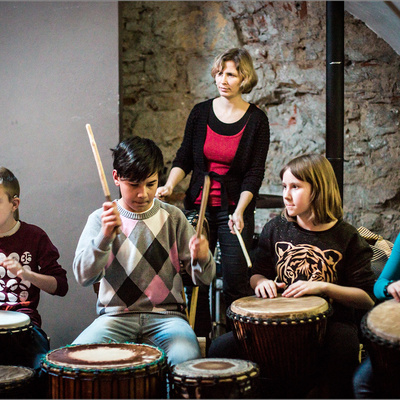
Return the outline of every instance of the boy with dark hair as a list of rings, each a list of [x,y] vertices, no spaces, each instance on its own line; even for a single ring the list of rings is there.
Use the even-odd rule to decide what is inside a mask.
[[[193,227],[177,207],[162,202],[155,198],[159,175],[163,167],[163,157],[161,151],[153,141],[136,136],[121,142],[113,150],[113,177],[115,185],[120,188],[121,198],[112,202],[105,202],[102,208],[95,211],[89,217],[78,244],[73,265],[75,277],[81,285],[88,286],[100,281],[97,309],[98,318],[75,339],[74,344],[102,343],[134,341],[157,346],[164,350],[170,365],[201,357],[200,349],[194,332],[187,321],[185,313],[185,301],[182,296],[182,281],[179,268],[184,267],[195,283],[210,284],[215,274],[215,264],[205,237],[197,238]],[[192,266],[191,259],[198,259],[198,264]]]
[[[2,364],[22,365],[40,371],[40,360],[50,349],[46,333],[41,328],[41,317],[37,309],[39,303],[41,290],[53,295],[64,296],[68,290],[68,284],[65,270],[58,264],[59,253],[45,232],[37,226],[20,221],[18,211],[20,203],[20,189],[18,180],[12,172],[4,167],[0,167],[0,310],[17,312],[27,315],[27,322],[32,324],[31,335],[10,335],[11,345],[6,348],[0,347],[0,360]],[[3,319],[11,318],[12,313],[5,313]]]

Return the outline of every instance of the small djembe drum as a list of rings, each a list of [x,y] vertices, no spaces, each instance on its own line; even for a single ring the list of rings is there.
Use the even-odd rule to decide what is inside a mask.
[[[30,368],[20,366],[6,365],[0,365],[0,398],[16,399],[19,398],[21,399],[34,398],[33,394],[34,392],[33,390],[35,374],[34,370]]]
[[[234,334],[245,357],[259,365],[260,369],[260,376],[266,382],[271,381],[285,384],[290,382],[294,385],[299,384],[308,380],[315,375],[318,368],[320,351],[323,347],[327,324],[327,318],[332,312],[330,304],[321,297],[313,296],[306,296],[298,298],[285,298],[280,296],[275,298],[260,298],[253,296],[248,296],[234,301],[227,310],[227,317],[231,320]]]
[[[66,346],[49,352],[42,361],[42,370],[48,374],[50,398],[57,399],[68,398],[77,399],[90,398],[94,399],[99,398],[131,398],[136,399],[159,398],[166,397],[166,359],[163,351],[159,348],[143,344],[125,343],[121,344],[115,343],[108,344],[95,344]]]
[[[233,398],[239,399],[246,398],[257,398],[259,369],[255,363],[248,361],[236,359],[213,358],[186,361],[174,366],[171,373],[172,392],[173,398],[197,398],[210,399]]]
[[[0,310],[0,362],[4,365],[24,365],[25,359],[24,349],[30,346],[32,339],[32,324],[29,316],[20,312]]]
[[[380,398],[400,398],[400,387],[398,371],[400,371],[400,303],[393,299],[384,302],[371,309],[363,318],[361,322],[361,329],[374,372],[374,380],[377,384]]]

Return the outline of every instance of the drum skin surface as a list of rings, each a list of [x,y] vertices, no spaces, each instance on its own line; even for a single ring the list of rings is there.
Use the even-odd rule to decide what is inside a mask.
[[[256,398],[258,393],[258,385],[259,367],[254,363],[246,360],[219,358],[207,358],[187,361],[174,366],[171,373],[173,389],[173,398]]]
[[[34,370],[30,368],[18,366],[8,365],[0,365],[0,398],[31,398],[30,393],[31,389],[32,389],[31,385],[33,381],[35,374]]]
[[[49,352],[42,361],[42,368],[49,376],[49,394],[51,398],[136,398],[161,398],[165,393],[165,385],[166,361],[164,353],[161,349],[149,345],[130,343],[112,343],[108,344],[94,344],[66,346]]]
[[[318,369],[320,353],[323,347],[326,333],[327,318],[332,312],[331,307],[327,301],[317,296],[304,296],[300,298],[286,298],[280,297],[263,299],[252,295],[233,302],[227,311],[227,318],[231,320],[234,334],[246,358],[258,364],[260,369],[260,376],[264,379],[279,382],[289,382],[293,384],[307,380],[312,380]]]
[[[6,333],[13,330],[17,330],[27,329],[31,323],[29,316],[20,312],[0,310],[0,333]]]
[[[379,394],[384,398],[400,398],[400,387],[398,375],[400,368],[400,303],[393,299],[379,304],[367,313],[363,318],[361,322],[361,329],[374,371],[375,380],[379,388]]]

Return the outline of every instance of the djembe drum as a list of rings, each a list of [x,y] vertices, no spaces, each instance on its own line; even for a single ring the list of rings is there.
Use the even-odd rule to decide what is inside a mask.
[[[202,398],[206,399],[237,398],[257,398],[259,369],[255,363],[248,361],[236,359],[213,358],[186,361],[176,365],[172,369],[171,376],[172,390],[173,398]]]
[[[14,398],[12,399],[21,398],[34,398],[33,393],[33,389],[35,373],[33,369],[25,367],[20,366],[8,365],[0,365],[0,398]]]
[[[164,352],[160,349],[151,345],[128,343],[111,343],[109,344],[94,344],[66,346],[49,352],[42,361],[42,370],[48,374],[49,386],[49,396],[54,399],[67,398],[81,399],[86,398],[132,398],[137,399],[166,397],[166,360]]]
[[[361,329],[374,372],[374,380],[378,387],[380,398],[400,398],[400,385],[398,379],[398,373],[400,370],[400,305],[396,300],[392,299],[384,302],[371,309],[363,318],[361,322]]]
[[[20,312],[0,310],[0,352],[1,356],[0,360],[3,365],[24,365],[24,349],[30,345],[32,338],[32,324],[29,316]]]
[[[270,382],[289,383],[293,385],[301,385],[305,382],[312,380],[318,368],[320,352],[324,344],[327,322],[327,318],[331,312],[331,307],[327,301],[320,297],[314,296],[306,296],[298,298],[285,298],[280,296],[275,298],[260,298],[253,296],[248,296],[234,301],[227,310],[227,317],[231,320],[234,334],[245,357],[259,365],[260,369],[260,375],[266,383]]]

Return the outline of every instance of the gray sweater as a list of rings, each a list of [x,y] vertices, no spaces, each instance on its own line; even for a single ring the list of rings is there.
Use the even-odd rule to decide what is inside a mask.
[[[94,211],[89,217],[78,243],[73,264],[73,270],[77,282],[84,286],[89,286],[96,282],[100,282],[97,304],[97,311],[99,315],[137,312],[184,313],[185,302],[182,296],[182,282],[180,271],[183,267],[196,284],[210,284],[215,274],[215,263],[210,251],[207,261],[192,267],[188,241],[196,232],[181,210],[174,206],[155,199],[153,207],[145,213],[136,214],[124,209],[117,203],[122,222],[121,233],[102,250],[99,246],[104,240],[101,229],[101,209]]]

